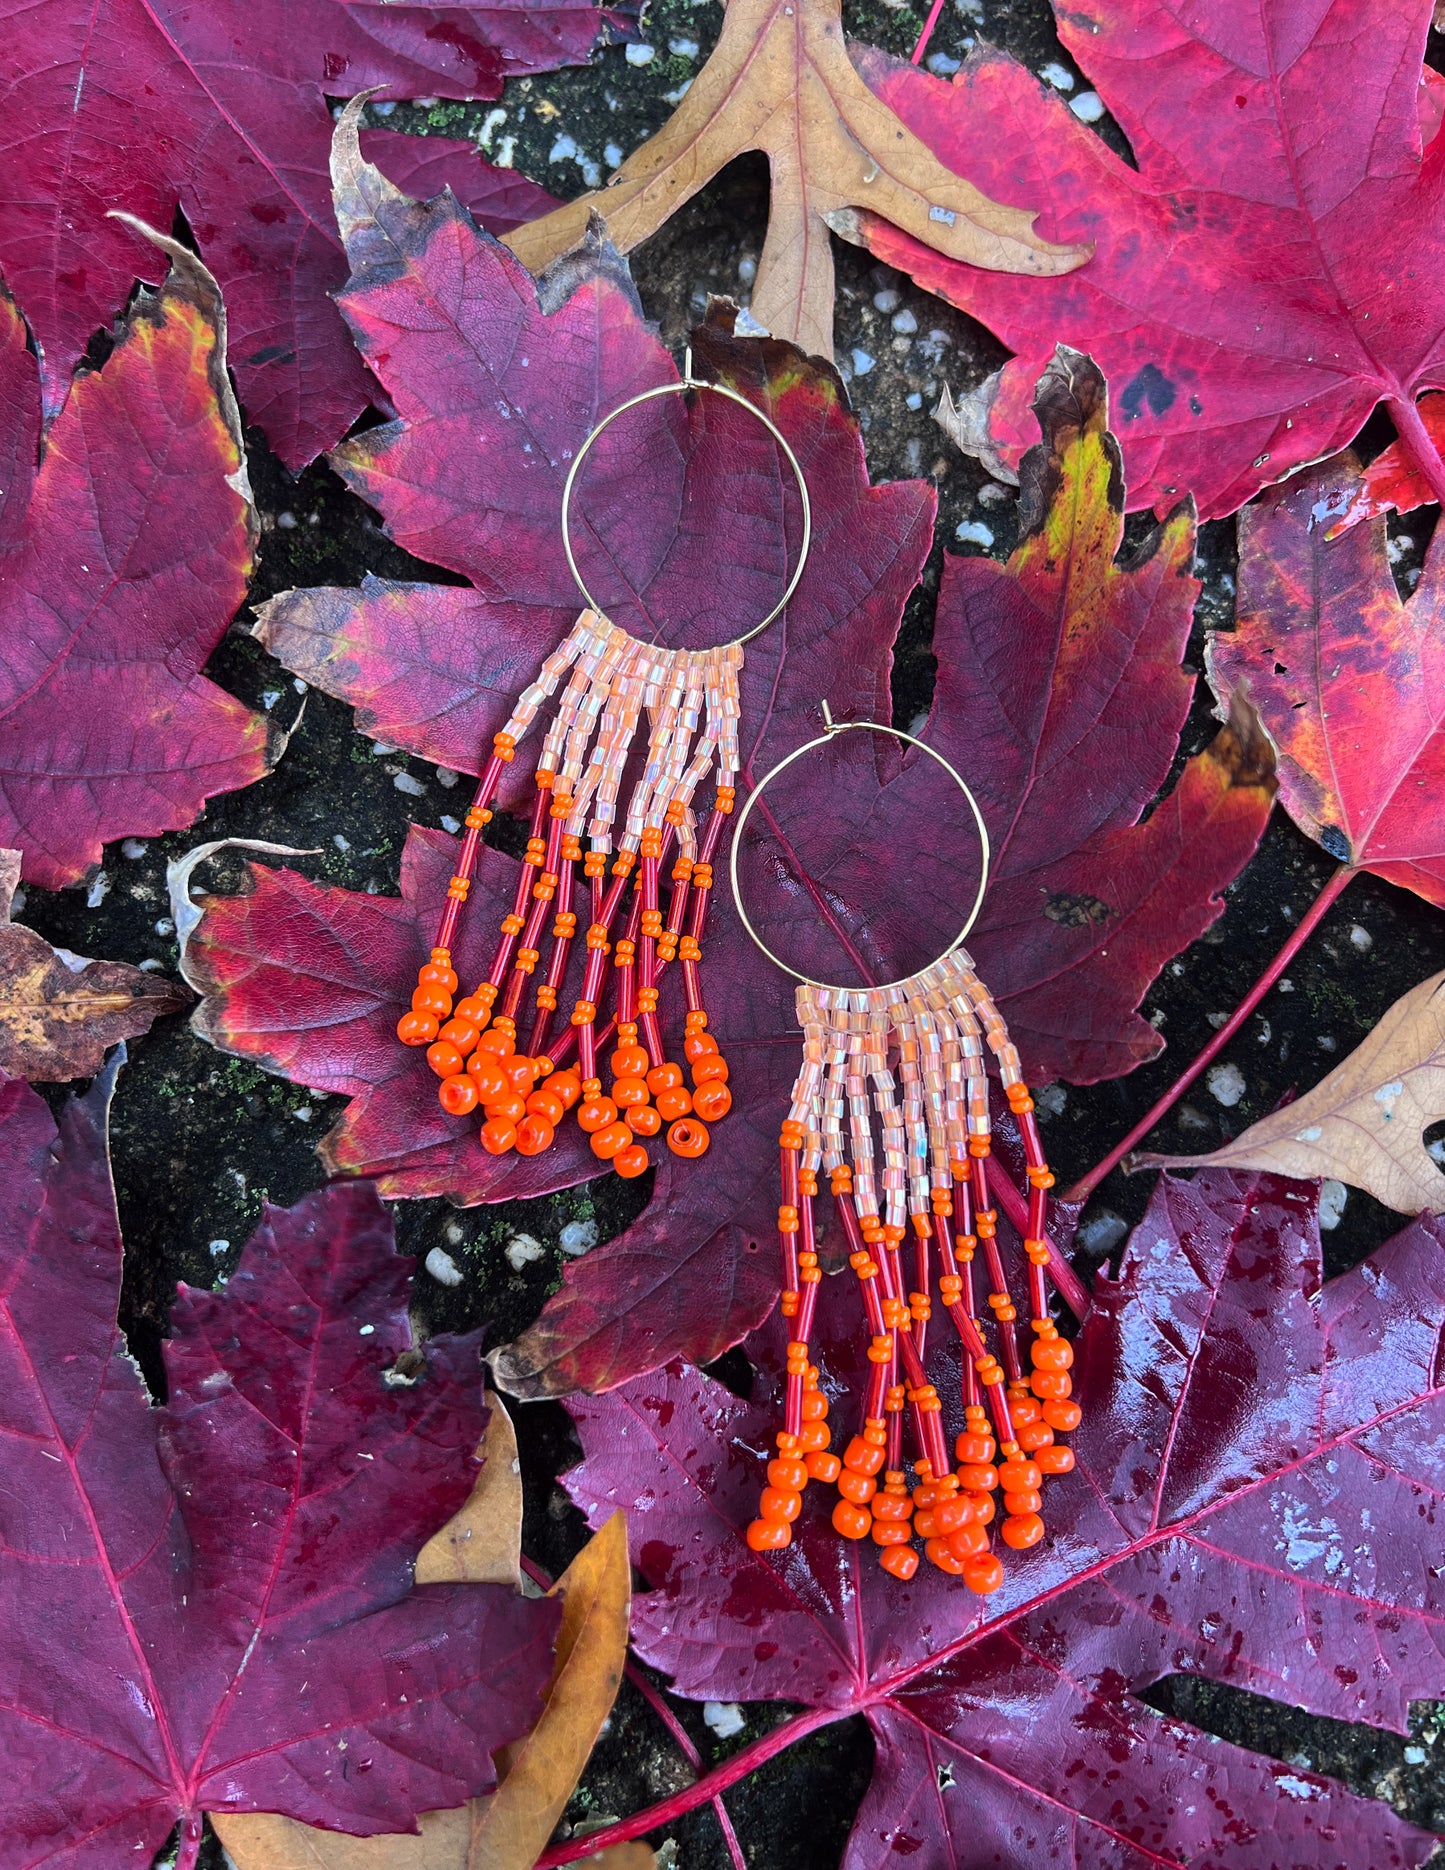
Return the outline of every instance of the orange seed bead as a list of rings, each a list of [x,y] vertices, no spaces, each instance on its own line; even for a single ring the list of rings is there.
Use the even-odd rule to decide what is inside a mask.
[[[760,1552],[785,1548],[791,1542],[791,1528],[788,1522],[759,1520],[749,1524],[745,1536],[750,1549]]]
[[[692,1096],[693,1109],[699,1117],[710,1123],[720,1121],[732,1107],[732,1096],[727,1084],[714,1080],[699,1085]]]
[[[808,1474],[814,1479],[830,1484],[836,1481],[841,1471],[841,1460],[835,1455],[818,1451],[810,1451],[805,1458]]]
[[[642,1144],[634,1142],[618,1151],[612,1159],[612,1168],[625,1179],[632,1179],[644,1172],[649,1165],[648,1152]]]
[[[611,1094],[612,1099],[620,1109],[646,1104],[649,1099],[649,1091],[642,1077],[634,1075],[621,1075],[614,1081]]]
[[[438,1037],[438,1021],[433,1014],[413,1010],[402,1016],[397,1026],[397,1035],[403,1044],[415,1047],[428,1045]]]
[[[499,1155],[506,1153],[515,1145],[516,1127],[502,1117],[490,1117],[480,1130],[480,1139],[488,1154]]]
[[[593,1133],[598,1132],[617,1122],[618,1112],[616,1104],[609,1098],[595,1097],[585,1100],[578,1108],[577,1115],[579,1126],[586,1132]]]
[[[439,1039],[428,1047],[426,1055],[428,1064],[439,1077],[450,1077],[462,1072],[465,1060],[455,1046]]]
[[[968,1588],[976,1594],[987,1595],[998,1589],[1004,1581],[1004,1569],[1000,1560],[991,1553],[984,1553],[963,1562],[963,1579]]]
[[[661,1091],[681,1085],[683,1076],[681,1068],[675,1064],[665,1063],[649,1070],[646,1074],[646,1082],[649,1090],[655,1095]]]
[[[467,1073],[473,1079],[480,1099],[484,1102],[489,1102],[508,1093],[510,1089],[507,1079],[493,1054],[475,1050],[467,1065]]]
[[[1077,1428],[1082,1418],[1082,1412],[1078,1404],[1062,1399],[1051,1399],[1045,1402],[1043,1412],[1044,1418],[1056,1432],[1070,1432]]]
[[[965,1562],[956,1555],[947,1541],[937,1537],[932,1537],[927,1540],[925,1547],[925,1557],[940,1570],[955,1576],[962,1575]]]
[[[947,1541],[955,1556],[963,1561],[987,1551],[988,1547],[988,1534],[982,1525],[970,1524],[957,1527],[947,1535]]]
[[[866,1537],[872,1525],[872,1517],[865,1505],[853,1503],[846,1497],[836,1502],[831,1516],[834,1529],[843,1537],[855,1541]]]
[[[769,1462],[766,1472],[769,1485],[776,1489],[799,1492],[807,1485],[808,1471],[803,1461],[792,1457],[780,1456]]]
[[[877,1481],[870,1476],[860,1474],[845,1466],[839,1474],[837,1483],[840,1494],[847,1500],[859,1505],[868,1503],[877,1491]]]
[[[593,1153],[603,1160],[611,1160],[623,1149],[629,1147],[633,1141],[632,1133],[627,1124],[618,1119],[591,1132],[590,1145]]]
[[[694,1083],[699,1085],[705,1082],[714,1081],[726,1082],[730,1074],[726,1060],[719,1055],[701,1057],[693,1066],[693,1075]]]
[[[880,1565],[888,1573],[902,1582],[910,1580],[916,1572],[920,1563],[918,1553],[909,1545],[896,1545],[886,1548],[881,1554]]]
[[[685,1039],[683,1048],[684,1056],[689,1063],[694,1064],[702,1058],[718,1052],[717,1041],[708,1033],[701,1031],[688,1034]]]
[[[1045,1529],[1043,1520],[1035,1510],[1020,1514],[1011,1516],[1004,1520],[1001,1531],[1004,1542],[1012,1548],[1018,1550],[1029,1549],[1043,1538]]]
[[[759,1515],[766,1520],[782,1520],[791,1522],[797,1518],[801,1510],[801,1495],[798,1491],[781,1489],[769,1486],[762,1491],[759,1504]]]
[[[564,1107],[560,1098],[548,1089],[540,1089],[528,1094],[526,1102],[528,1112],[539,1116],[555,1127],[561,1120],[564,1113]]]
[[[705,1124],[685,1118],[672,1124],[667,1137],[669,1148],[676,1154],[685,1158],[697,1158],[707,1151],[710,1141],[710,1134]]]
[[[662,1119],[655,1107],[650,1104],[640,1104],[627,1109],[626,1119],[634,1134],[641,1136],[654,1136],[662,1129]]]
[[[555,1134],[554,1125],[542,1114],[529,1111],[517,1125],[515,1146],[519,1154],[529,1156],[541,1153],[552,1144]]]
[[[620,1045],[612,1052],[610,1063],[613,1074],[619,1078],[643,1078],[651,1065],[645,1047],[634,1045]]]
[[[474,1081],[465,1074],[459,1074],[443,1080],[438,1088],[439,1101],[450,1116],[466,1116],[480,1101]]]
[[[1036,1456],[1036,1463],[1045,1475],[1060,1475],[1072,1471],[1075,1465],[1075,1456],[1072,1449],[1062,1444],[1056,1444],[1039,1450]]]
[[[671,1122],[690,1114],[693,1104],[692,1094],[685,1088],[680,1086],[665,1088],[656,1094],[655,1103],[660,1115],[664,1121]]]
[[[548,1078],[547,1089],[562,1101],[565,1109],[571,1109],[581,1097],[581,1079],[575,1071],[563,1070],[554,1073]]]

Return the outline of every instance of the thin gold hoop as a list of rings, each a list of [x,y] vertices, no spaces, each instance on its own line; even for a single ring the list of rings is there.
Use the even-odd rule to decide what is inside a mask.
[[[690,347],[685,351],[684,372],[680,381],[661,385],[636,395],[616,407],[593,428],[572,461],[564,485],[562,501],[562,539],[568,567],[587,605],[600,615],[607,615],[585,584],[573,552],[569,515],[575,481],[587,454],[611,423],[637,406],[660,397],[696,389],[712,391],[749,411],[770,433],[782,451],[794,475],[801,497],[803,532],[797,564],[778,603],[761,621],[723,647],[742,646],[760,634],[779,616],[796,591],[808,558],[811,540],[811,510],[806,482],[800,465],[789,443],[771,419],[748,398],[723,384],[696,378],[692,372],[692,355]]]
[[[833,722],[827,701],[823,703],[825,731],[780,760],[751,791],[737,821],[732,841],[729,870],[734,904],[745,931],[764,956],[782,971],[805,985],[832,992],[853,992],[859,989],[816,980],[783,962],[764,942],[751,921],[743,903],[738,870],[739,854],[747,819],[768,785],[797,760],[844,732],[860,729],[886,735],[922,751],[946,772],[964,796],[972,813],[981,846],[982,867],[977,893],[965,923],[947,947],[925,967],[931,967],[956,951],[968,936],[978,916],[986,890],[991,856],[987,827],[977,801],[963,778],[943,756],[924,742],[903,731],[869,721]],[[877,984],[881,989],[901,985],[927,969],[921,967],[893,981]]]

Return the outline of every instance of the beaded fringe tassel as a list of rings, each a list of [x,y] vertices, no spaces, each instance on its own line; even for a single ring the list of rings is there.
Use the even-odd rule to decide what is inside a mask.
[[[873,1535],[884,1569],[904,1581],[918,1569],[917,1536],[928,1560],[983,1595],[1003,1582],[1003,1565],[989,1547],[995,1491],[1002,1487],[1002,1540],[1025,1550],[1043,1538],[1042,1481],[1073,1469],[1074,1453],[1055,1438],[1081,1420],[1071,1395],[1072,1350],[1049,1319],[1046,1279],[1052,1259],[1043,1227],[1051,1184],[1030,1099],[1005,1023],[961,948],[904,983],[853,991],[802,986],[796,995],[805,1053],[781,1136],[782,1313],[789,1325],[784,1424],[748,1540],[755,1551],[786,1547],[809,1478],[838,1486],[832,1525],[848,1540]],[[807,1351],[820,1282],[813,1209],[820,1169],[829,1177],[868,1320],[870,1378],[859,1431],[840,1458],[829,1452],[828,1404]],[[989,1196],[990,1120],[984,1045],[988,1045],[1024,1139],[1028,1188],[1026,1255],[1033,1340],[1026,1379]],[[947,1458],[939,1399],[926,1377],[925,1357],[935,1272],[937,1293],[962,1338],[965,1430],[955,1440],[956,1470]],[[999,1356],[990,1353],[975,1309],[972,1266],[981,1247]],[[910,1492],[903,1457],[904,1410],[909,1414],[919,1484]],[[912,1225],[913,1289],[905,1293],[902,1247]],[[881,1173],[875,1148],[875,1116],[882,1143]]]
[[[731,1108],[727,1066],[707,1028],[700,969],[713,859],[734,800],[738,755],[740,645],[693,652],[645,646],[589,608],[520,697],[478,783],[434,950],[397,1030],[404,1044],[426,1047],[444,1108],[455,1116],[482,1111],[481,1142],[490,1153],[538,1154],[551,1144],[564,1112],[573,1107],[596,1155],[630,1178],[648,1168],[647,1139],[667,1127],[668,1147],[685,1158],[705,1153],[713,1124]],[[504,917],[487,979],[453,1007],[458,978],[450,963],[455,931],[503,773],[538,712],[563,689],[539,758],[530,837],[512,911]],[[680,959],[687,1007],[683,1051],[694,1085],[687,1089],[682,1066],[667,1059],[658,1013],[659,976],[673,959]],[[547,1044],[578,923],[576,865],[590,893],[584,976],[568,1028]],[[518,1044],[518,1021],[549,914],[552,944],[525,1047]],[[618,794],[646,715],[646,761],[617,830]],[[714,770],[717,796],[699,837],[692,795]],[[614,1037],[612,1095],[603,1096],[597,1054]],[[660,869],[670,855],[672,891],[665,923],[659,900]],[[616,1011],[599,1032],[598,1016],[610,972]],[[612,939],[636,871],[621,935]],[[575,1044],[577,1067],[563,1069]]]

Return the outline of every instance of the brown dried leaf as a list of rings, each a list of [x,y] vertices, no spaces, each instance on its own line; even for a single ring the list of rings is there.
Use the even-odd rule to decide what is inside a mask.
[[[529,1737],[509,1749],[504,1778],[491,1799],[474,1801],[469,1870],[530,1870],[548,1840],[582,1772],[601,1727],[610,1712],[622,1678],[629,1632],[631,1577],[625,1514],[618,1512],[605,1523],[573,1561],[553,1589],[563,1597],[563,1618],[556,1645],[556,1665],[542,1715]]]
[[[86,960],[52,948],[38,933],[10,921],[12,900],[20,878],[21,852],[0,849],[0,1072],[34,1081],[57,1082],[94,1075],[102,1065],[106,1051],[121,1040],[145,1033],[156,1018],[183,1008],[194,998],[181,983],[120,962]]]
[[[651,235],[729,161],[750,150],[767,154],[771,172],[770,217],[751,302],[751,316],[767,330],[823,357],[832,357],[834,271],[826,216],[866,209],[946,256],[987,270],[1051,276],[1073,270],[1093,249],[1053,245],[1032,233],[1034,214],[994,202],[941,163],[866,85],[850,60],[836,0],[730,0],[718,44],[667,124],[630,157],[608,184],[509,234],[505,242],[535,275],[581,242],[593,212],[604,217],[610,239],[624,254]]]
[[[1297,1178],[1333,1178],[1369,1192],[1386,1205],[1402,1213],[1445,1212],[1445,1177],[1423,1145],[1423,1130],[1445,1117],[1445,972],[1416,985],[1387,1011],[1362,1044],[1307,1095],[1262,1119],[1218,1151],[1200,1157],[1145,1153],[1132,1158],[1131,1168],[1216,1166],[1273,1171]]]
[[[213,1816],[212,1823],[238,1870],[465,1870],[472,1825],[472,1807],[424,1814],[419,1834],[359,1838],[313,1828],[272,1814]],[[479,1451],[483,1464],[468,1501],[446,1526],[439,1530],[417,1556],[416,1577],[418,1584],[457,1582],[520,1584],[522,1494],[514,1428],[496,1394],[489,1397],[490,1413]]]
[[[221,1816],[212,1822],[238,1870],[529,1870],[545,1847],[611,1709],[622,1675],[629,1632],[631,1580],[625,1518],[620,1512],[597,1532],[552,1589],[564,1599],[553,1677],[541,1718],[529,1736],[497,1760],[502,1781],[496,1794],[458,1810],[426,1814],[419,1834],[358,1838],[314,1829],[274,1815]],[[417,1565],[417,1582],[498,1582],[514,1577],[512,1550],[519,1550],[521,1494],[515,1463],[516,1441],[502,1404],[493,1396],[482,1470],[468,1505],[424,1548]],[[612,1870],[648,1870],[654,1855],[643,1845],[627,1844],[587,1860]]]

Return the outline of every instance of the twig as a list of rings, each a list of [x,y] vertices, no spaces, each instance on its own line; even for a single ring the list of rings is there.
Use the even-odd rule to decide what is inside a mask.
[[[707,1803],[807,1734],[847,1718],[851,1710],[824,1708],[809,1710],[786,1721],[721,1764],[691,1786],[617,1823],[549,1848],[537,1861],[536,1870],[552,1870],[664,1826]]]
[[[1196,1059],[1105,1158],[1061,1196],[1067,1202],[1085,1202],[1096,1187],[1150,1131],[1241,1028],[1326,913],[1355,872],[1353,867],[1344,863],[1334,871],[1294,930],[1241,1004]]]
[[[1387,404],[1401,443],[1430,487],[1435,500],[1445,506],[1445,465],[1420,415],[1413,396],[1390,397]]]
[[[694,1770],[700,1771],[702,1767],[701,1755],[665,1698],[630,1656],[624,1667],[626,1677],[650,1705]],[[730,1818],[720,1795],[715,1795],[711,1801],[735,1870],[747,1870],[746,1861]],[[550,1589],[553,1581],[541,1567],[522,1554],[521,1566],[530,1578],[544,1589]]]

